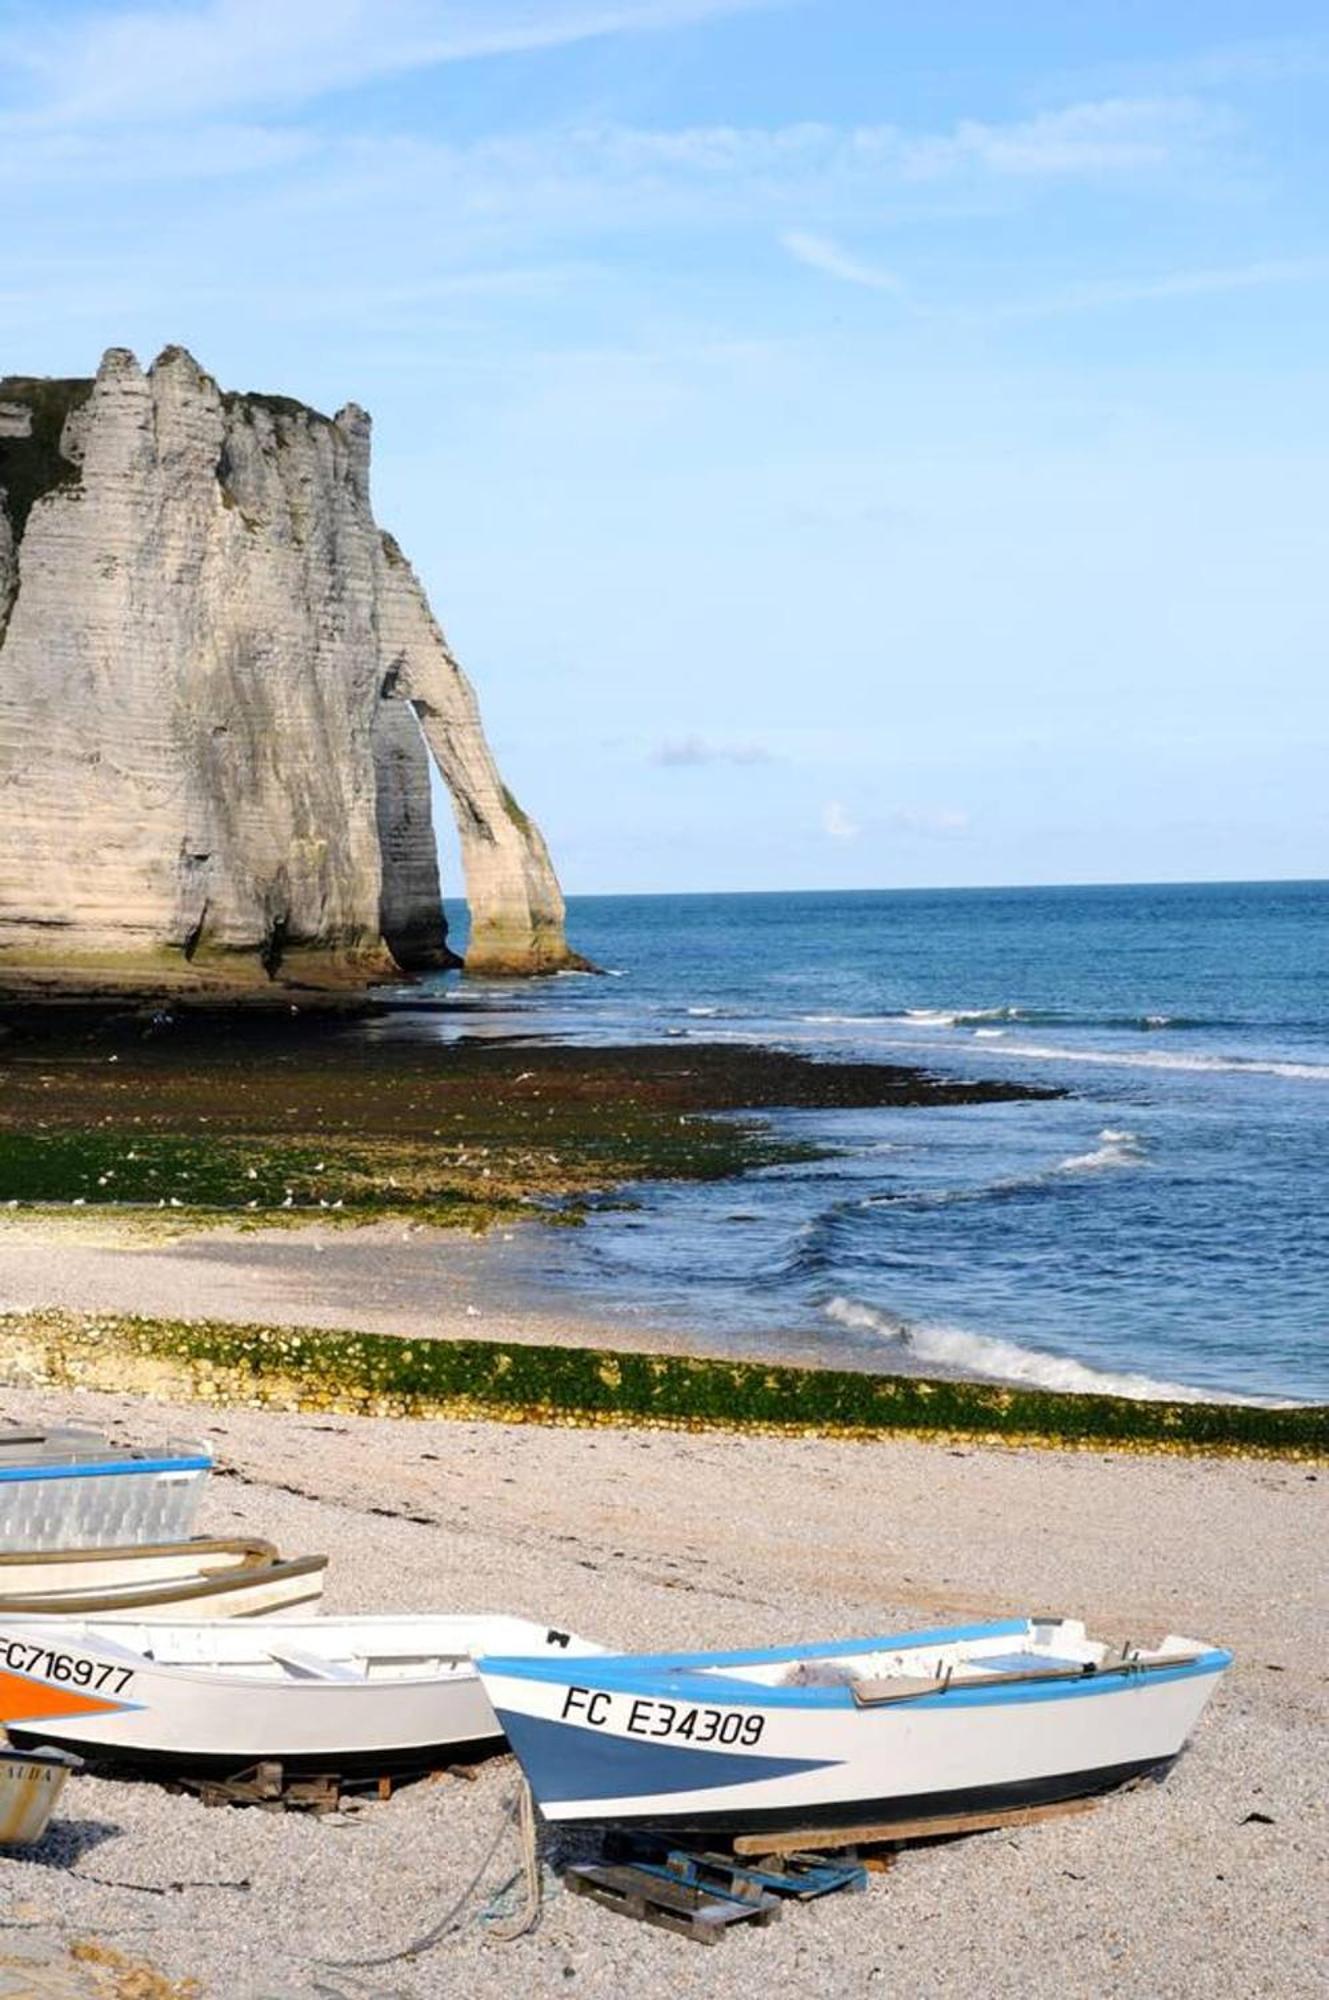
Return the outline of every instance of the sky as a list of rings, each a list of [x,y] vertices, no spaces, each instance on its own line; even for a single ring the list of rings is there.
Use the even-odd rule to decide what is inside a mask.
[[[0,373],[90,374],[108,344],[151,356],[181,341],[227,386],[291,394],[329,411],[354,398],[373,412],[375,512],[405,546],[474,681],[500,762],[574,893],[1329,876],[1326,447],[1329,442],[1329,23],[1309,0],[1110,0],[1089,8],[1035,0],[196,0],[163,6],[0,0]]]

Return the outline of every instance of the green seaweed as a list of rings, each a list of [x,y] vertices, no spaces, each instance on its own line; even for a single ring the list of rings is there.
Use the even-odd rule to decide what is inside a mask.
[[[547,1152],[545,1134],[521,1106],[495,1104],[486,1119],[468,1122],[465,1138],[349,1140],[334,1133],[288,1139],[267,1134],[177,1134],[120,1128],[0,1131],[0,1204],[68,1205],[115,1210],[164,1205],[198,1214],[320,1215],[331,1208],[351,1219],[408,1212],[417,1220],[474,1228],[480,1219],[497,1220],[530,1210],[531,1203],[567,1203],[636,1178],[715,1180],[806,1154],[808,1149],[776,1144],[743,1122],[622,1109],[611,1124],[593,1111],[560,1117],[556,1153]],[[575,1219],[576,1209],[536,1209],[550,1219]]]
[[[95,1382],[97,1358],[155,1363],[211,1398],[317,1408],[342,1407],[406,1416],[486,1415],[507,1420],[600,1423],[869,1437],[940,1434],[1062,1446],[1314,1458],[1329,1456],[1329,1408],[1148,1401],[985,1384],[685,1356],[467,1340],[413,1340],[390,1335],[49,1312],[0,1315],[0,1366],[20,1336],[44,1341],[46,1380]]]

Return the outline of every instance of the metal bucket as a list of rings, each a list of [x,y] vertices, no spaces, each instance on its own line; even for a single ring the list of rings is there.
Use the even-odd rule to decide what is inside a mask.
[[[32,1844],[42,1840],[70,1772],[83,1769],[82,1759],[51,1746],[28,1751],[0,1745],[0,1847]]]

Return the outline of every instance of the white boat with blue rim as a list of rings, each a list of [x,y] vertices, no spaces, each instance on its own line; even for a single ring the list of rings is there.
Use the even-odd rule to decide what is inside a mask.
[[[71,1427],[46,1431],[0,1428],[0,1551],[21,1552],[162,1543],[189,1537],[213,1459],[206,1444],[167,1440],[157,1447],[133,1447],[114,1442],[96,1432]]]
[[[1232,1656],[1221,1649],[1173,1635],[1150,1647],[1093,1641],[1079,1621],[1046,1616],[829,1643],[723,1653],[618,1654],[579,1659],[481,1657],[476,1662],[488,1696],[544,1813],[551,1821],[725,1834],[905,1822],[1057,1802],[1095,1794],[1168,1766],[1181,1750]]]

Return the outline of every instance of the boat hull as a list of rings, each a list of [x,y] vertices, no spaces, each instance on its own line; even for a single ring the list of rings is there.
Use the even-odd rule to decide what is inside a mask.
[[[81,1760],[53,1746],[28,1752],[10,1747],[0,1749],[0,1847],[36,1844],[44,1835],[70,1772],[81,1768]]]
[[[0,1455],[0,1550],[23,1552],[121,1544],[155,1543],[188,1537],[213,1461],[204,1448],[152,1457],[145,1453],[122,1453],[79,1446],[65,1459],[34,1451],[27,1460],[15,1449]]]
[[[772,1686],[744,1680],[735,1672],[637,1668],[624,1659],[563,1666],[481,1659],[480,1668],[497,1715],[547,1817],[554,1821],[717,1833],[903,1822],[1077,1798],[1165,1768],[1181,1750],[1228,1659],[1212,1651],[1196,1661],[1148,1672],[1102,1672],[1082,1677],[954,1686],[872,1708],[859,1705],[847,1686]]]
[[[580,1642],[516,1620],[420,1619],[391,1620],[264,1620],[252,1625],[48,1620],[0,1626],[0,1718],[15,1743],[66,1746],[100,1767],[236,1772],[261,1761],[320,1771],[429,1769],[445,1753],[475,1750],[502,1735],[470,1656],[496,1626],[520,1644],[576,1647]]]

